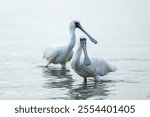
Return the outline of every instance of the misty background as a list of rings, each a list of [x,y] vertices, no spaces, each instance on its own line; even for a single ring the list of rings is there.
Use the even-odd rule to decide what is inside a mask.
[[[0,99],[149,99],[150,97],[150,67],[149,69],[150,61],[150,0],[0,0]],[[66,72],[67,76],[59,76],[61,72],[56,70],[54,74],[51,70],[45,74],[39,66],[45,65],[42,59],[42,57],[44,50],[48,45],[52,46],[56,46],[64,44],[68,42],[70,38],[69,31],[69,23],[73,20],[78,20],[86,31],[94,37],[98,42],[97,46],[88,41],[88,51],[90,56],[102,57],[104,58],[117,67],[118,71],[105,77],[105,78],[113,81],[103,82],[97,90],[91,85],[92,81],[85,87],[80,88],[83,79],[73,72],[68,63],[67,65],[71,72]],[[78,30],[76,31],[77,37],[77,44],[80,37],[84,34]],[[68,75],[72,80],[65,79]],[[64,85],[68,83],[68,86]]]

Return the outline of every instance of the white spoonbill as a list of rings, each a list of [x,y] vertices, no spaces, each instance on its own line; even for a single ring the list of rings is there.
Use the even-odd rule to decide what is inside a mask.
[[[79,75],[84,78],[84,81],[88,80],[87,79],[87,77],[94,77],[95,82],[100,81],[100,76],[103,76],[109,73],[109,72],[113,72],[117,69],[113,66],[112,66],[104,60],[99,58],[100,59],[92,57],[89,58],[87,51],[86,44],[86,38],[80,38],[80,44],[77,50],[73,56],[71,61],[71,65],[74,71]],[[85,56],[81,56],[82,52],[83,49],[84,55]]]
[[[73,53],[73,48],[75,44],[76,40],[75,29],[78,28],[86,34],[93,43],[97,43],[97,41],[93,38],[84,30],[80,24],[80,22],[76,21],[72,21],[70,24],[70,39],[69,43],[61,47],[52,48],[50,47],[46,49],[44,53],[43,58],[47,60],[48,62],[46,66],[47,68],[48,66],[48,65],[52,63],[55,64],[61,64],[64,69],[66,67],[66,63],[71,60]]]

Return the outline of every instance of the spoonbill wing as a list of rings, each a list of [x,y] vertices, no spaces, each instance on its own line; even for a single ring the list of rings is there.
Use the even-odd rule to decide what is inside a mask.
[[[98,74],[102,76],[108,74],[109,72],[113,72],[117,69],[115,67],[111,65],[107,62],[101,58],[98,58],[92,57],[91,60],[92,63],[95,67]]]
[[[56,57],[58,52],[57,53],[57,49],[51,48],[50,47],[46,49],[43,55],[43,58],[47,60],[51,60]]]

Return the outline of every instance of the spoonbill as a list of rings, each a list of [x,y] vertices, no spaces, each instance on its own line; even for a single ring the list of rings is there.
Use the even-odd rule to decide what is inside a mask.
[[[100,76],[103,76],[109,73],[109,72],[113,72],[117,69],[113,66],[112,66],[104,60],[100,58],[91,57],[89,58],[87,51],[86,42],[86,38],[80,38],[80,43],[78,48],[77,49],[77,50],[73,56],[71,62],[71,66],[75,72],[79,75],[84,78],[84,81],[86,81],[88,77],[94,77],[95,82],[101,81],[100,80]],[[80,56],[82,55],[82,51],[84,52],[84,56]]]
[[[71,60],[71,59],[73,55],[73,48],[75,44],[76,40],[75,29],[78,28],[87,35],[92,42],[96,44],[98,42],[88,34],[82,27],[79,21],[72,21],[70,24],[70,39],[69,43],[61,47],[52,48],[50,47],[46,49],[44,53],[43,58],[47,60],[48,62],[46,66],[47,68],[48,66],[48,65],[52,63],[55,64],[61,64],[63,69],[64,68],[66,67],[66,63]]]

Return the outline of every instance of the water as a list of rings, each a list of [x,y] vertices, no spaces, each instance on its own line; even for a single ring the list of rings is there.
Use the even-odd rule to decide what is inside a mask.
[[[2,0],[0,3],[0,99],[75,99],[131,99],[150,99],[150,28],[149,1],[144,0],[134,1],[127,0],[125,1],[116,0],[102,1],[97,0],[93,1],[84,1],[77,0],[71,3],[69,0],[55,1],[50,1],[48,0],[43,2],[35,0],[17,1],[19,0],[9,1]],[[88,46],[89,56],[103,57],[105,59],[110,63],[116,66],[118,70],[114,73],[111,73],[103,77],[101,83],[94,83],[93,78],[89,78],[87,83],[84,83],[82,78],[75,73],[71,68],[69,62],[67,65],[67,70],[61,69],[59,65],[51,65],[48,69],[44,69],[45,62],[42,59],[42,55],[44,50],[48,45],[53,46],[61,45],[69,41],[68,24],[73,19],[78,19],[87,31],[98,40],[99,44],[95,45],[88,42]],[[76,31],[77,37],[83,34],[79,31]]]

